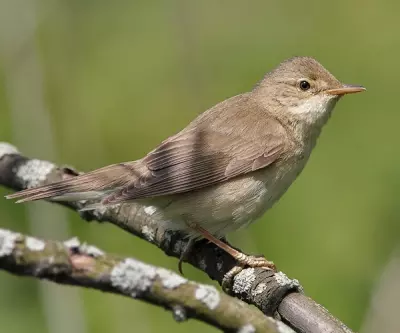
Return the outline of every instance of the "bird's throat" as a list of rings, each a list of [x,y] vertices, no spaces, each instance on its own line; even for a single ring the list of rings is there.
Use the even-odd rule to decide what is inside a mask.
[[[316,141],[323,127],[328,120],[339,98],[333,98],[325,96],[315,95],[293,107],[289,107],[290,117],[296,120],[293,124],[292,129],[295,133],[295,135],[299,141],[304,142],[304,140],[309,141]]]

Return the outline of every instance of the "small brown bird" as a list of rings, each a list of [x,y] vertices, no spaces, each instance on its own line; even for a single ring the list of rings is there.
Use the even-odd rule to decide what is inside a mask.
[[[269,73],[249,92],[232,97],[205,111],[180,132],[164,141],[155,149],[140,160],[110,165],[64,181],[26,190],[6,196],[10,199],[19,198],[18,202],[46,199],[73,201],[84,200],[95,200],[99,202],[84,209],[94,209],[100,207],[137,201],[145,205],[145,212],[166,225],[167,229],[185,231],[192,241],[204,237],[229,253],[242,265],[271,267],[272,263],[263,258],[248,256],[232,248],[220,239],[225,235],[256,220],[280,198],[304,168],[323,126],[327,121],[336,103],[342,95],[365,91],[364,87],[343,84],[314,59],[307,57],[296,57],[285,61]]]

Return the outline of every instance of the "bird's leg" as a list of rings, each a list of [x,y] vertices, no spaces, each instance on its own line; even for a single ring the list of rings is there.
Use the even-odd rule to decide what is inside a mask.
[[[205,238],[229,254],[237,261],[240,266],[245,267],[245,266],[250,267],[262,267],[274,270],[277,270],[273,262],[267,260],[266,258],[247,255],[233,248],[219,239],[214,236],[203,228],[194,223],[190,223],[189,226],[192,229],[198,232]]]
[[[180,257],[178,264],[178,268],[180,273],[183,275],[182,263],[187,260],[193,248],[195,241],[193,238],[190,238],[185,248],[181,254]]]

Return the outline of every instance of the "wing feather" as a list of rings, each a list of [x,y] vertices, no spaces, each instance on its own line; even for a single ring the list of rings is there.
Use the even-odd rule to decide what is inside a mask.
[[[148,174],[144,175],[124,188],[107,197],[104,202],[108,204],[121,203],[137,199],[181,193],[195,190],[226,181],[230,179],[268,166],[275,162],[284,150],[283,132],[277,131],[266,140],[262,140],[258,143],[243,136],[235,135],[226,136],[217,131],[207,129],[208,133],[192,131],[169,139],[145,157],[142,161],[149,170]]]
[[[86,195],[99,192],[104,193],[102,204],[117,204],[137,199],[169,195],[196,190],[223,182],[269,166],[282,157],[289,142],[286,131],[278,121],[253,99],[251,93],[245,93],[231,98],[206,111],[198,117],[184,130],[161,143],[158,147],[141,160],[112,165],[70,179],[36,188],[23,191],[7,196],[11,198],[20,198],[20,202],[50,198],[72,194]]]

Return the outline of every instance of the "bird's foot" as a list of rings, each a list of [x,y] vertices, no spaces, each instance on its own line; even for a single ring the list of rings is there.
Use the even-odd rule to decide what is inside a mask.
[[[263,256],[259,256],[247,255],[243,253],[239,252],[238,252],[236,256],[234,256],[234,257],[240,266],[253,268],[260,267],[273,270],[275,271],[276,267],[274,263],[270,261],[269,261]]]
[[[238,274],[245,268],[262,268],[276,272],[277,270],[275,265],[273,262],[269,261],[263,256],[257,256],[247,255],[243,253],[238,252],[234,257],[239,265],[235,266],[225,274],[222,280],[221,286],[224,291],[229,294],[231,293],[231,288],[233,283],[234,277]]]
[[[195,223],[187,224],[192,229],[198,232],[206,239],[215,244],[215,245],[229,254],[236,260],[238,265],[234,267],[224,275],[222,282],[222,289],[228,293],[232,284],[234,277],[239,273],[246,267],[255,268],[257,267],[266,269],[276,271],[276,267],[274,263],[268,260],[262,256],[255,256],[247,255],[232,247],[220,239],[217,238],[208,231]],[[182,254],[180,262],[180,268],[183,257],[182,259],[183,254]],[[187,249],[183,252],[186,253]]]

